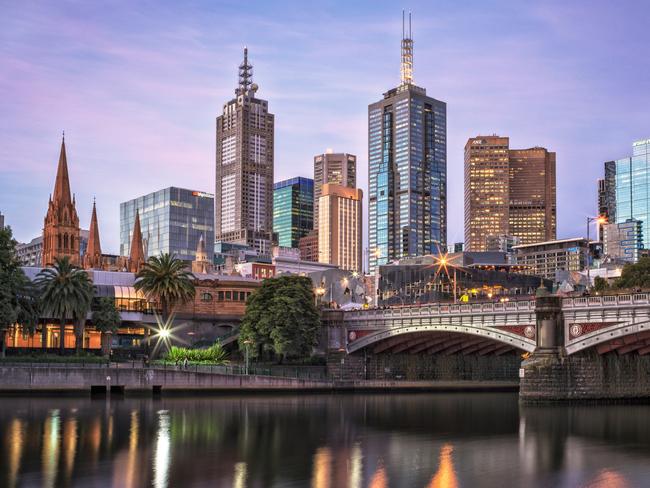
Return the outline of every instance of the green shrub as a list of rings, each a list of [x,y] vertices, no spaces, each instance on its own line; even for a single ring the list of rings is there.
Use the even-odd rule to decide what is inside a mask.
[[[168,361],[176,363],[181,363],[186,360],[193,363],[216,364],[228,364],[228,354],[224,349],[220,342],[217,342],[208,348],[195,349],[172,346],[165,359]]]

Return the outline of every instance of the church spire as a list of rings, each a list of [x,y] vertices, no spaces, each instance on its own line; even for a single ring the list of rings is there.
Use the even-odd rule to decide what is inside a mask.
[[[60,154],[55,184],[53,198],[54,201],[60,205],[68,205],[72,203],[68,171],[66,152],[64,135],[62,139]]]
[[[405,13],[403,9],[403,28],[401,46],[401,64],[400,69],[401,81],[401,85],[409,85],[413,84],[413,42],[411,30],[411,14],[409,11],[408,22],[408,29],[406,25]]]
[[[144,262],[144,253],[143,242],[140,223],[139,212],[137,209],[136,213],[131,245],[129,260],[129,271],[137,273]]]
[[[93,200],[93,208],[89,231],[89,238],[84,259],[84,266],[87,270],[91,268],[100,269],[102,264],[101,259],[102,254],[100,240],[98,223],[95,200]]]

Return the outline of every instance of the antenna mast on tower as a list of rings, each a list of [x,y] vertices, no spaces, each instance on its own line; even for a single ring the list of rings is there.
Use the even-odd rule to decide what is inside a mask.
[[[409,85],[413,83],[413,42],[411,28],[411,14],[409,11],[408,24],[408,31],[406,28],[405,17],[405,13],[403,9],[403,34],[401,44],[401,67],[400,71],[401,79],[401,85]]]

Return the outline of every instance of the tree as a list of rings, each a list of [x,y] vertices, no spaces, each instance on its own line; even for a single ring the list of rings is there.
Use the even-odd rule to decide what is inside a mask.
[[[77,353],[82,349],[83,327],[94,293],[94,285],[86,272],[71,263],[68,256],[56,258],[53,268],[45,268],[38,274],[36,282],[41,291],[41,298],[46,314],[50,317],[59,319],[60,325],[60,353],[65,354],[65,324],[68,319],[77,320],[79,325],[75,330]],[[46,342],[46,333],[44,324],[43,329],[43,346]]]
[[[101,342],[102,354],[105,356],[110,356],[110,334],[116,332],[121,322],[121,318],[120,314],[116,308],[113,299],[109,297],[104,297],[99,300],[99,305],[92,315],[92,321],[97,331],[101,332]]]
[[[183,261],[168,253],[163,253],[159,256],[150,257],[136,276],[135,289],[142,292],[151,301],[157,301],[161,309],[163,321],[166,325],[170,319],[170,315],[176,305],[181,304],[193,299],[195,295],[195,288],[193,282],[193,276],[187,269]],[[147,328],[147,348],[149,345],[149,338],[150,330]]]
[[[623,269],[621,276],[615,283],[615,288],[623,288],[632,289],[639,288],[646,289],[650,288],[650,257],[644,257],[639,259],[637,263],[631,264],[626,264]]]
[[[609,289],[609,285],[606,279],[605,279],[601,277],[596,277],[594,280],[594,284],[592,288],[592,291],[597,292],[601,292],[605,291]]]
[[[38,297],[31,283],[21,269],[15,253],[16,242],[12,237],[11,228],[0,229],[0,356],[4,358],[6,347],[5,339],[8,328],[16,324],[20,324],[23,330],[32,333],[38,321],[39,315]]]
[[[283,276],[265,280],[260,288],[249,297],[244,317],[240,329],[239,346],[244,352],[247,348],[252,357],[273,353],[281,362],[287,358],[295,358],[309,356],[316,343],[321,320],[315,305],[311,279],[306,277],[294,276]]]

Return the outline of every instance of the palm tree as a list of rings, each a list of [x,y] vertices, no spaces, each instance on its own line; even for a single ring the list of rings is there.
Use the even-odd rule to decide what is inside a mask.
[[[110,335],[116,331],[121,323],[121,317],[115,306],[113,298],[105,297],[100,299],[98,309],[93,312],[92,319],[93,324],[97,330],[101,332],[101,342],[102,354],[105,356],[110,356]]]
[[[157,301],[160,306],[164,323],[168,323],[170,315],[176,305],[181,304],[193,299],[195,295],[195,288],[193,282],[193,276],[187,269],[183,261],[168,253],[163,253],[158,256],[150,257],[136,276],[135,289],[142,292],[151,301]],[[149,329],[147,329],[147,348],[149,345]]]
[[[77,352],[81,350],[83,335],[83,327],[94,293],[94,285],[86,272],[70,262],[69,258],[66,256],[62,258],[56,258],[53,268],[45,268],[38,274],[36,282],[41,291],[41,298],[44,310],[49,317],[58,318],[60,322],[60,351],[63,355],[65,351],[65,325],[67,319],[79,320],[79,325],[75,331]],[[45,325],[43,325],[43,347],[46,343]]]

